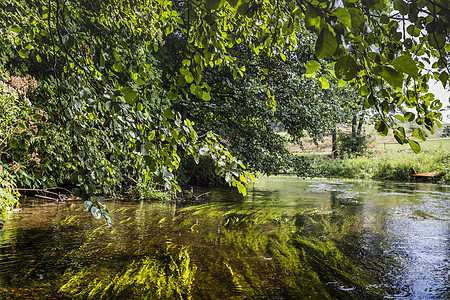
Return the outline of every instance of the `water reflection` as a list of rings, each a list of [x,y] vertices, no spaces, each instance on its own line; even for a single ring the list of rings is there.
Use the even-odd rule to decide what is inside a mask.
[[[449,234],[449,186],[425,184],[361,183],[330,181],[302,181],[295,178],[262,179],[249,188],[249,196],[243,197],[232,190],[214,189],[206,201],[182,206],[168,203],[118,202],[108,204],[115,226],[108,227],[85,214],[81,203],[45,203],[34,201],[24,203],[22,211],[10,215],[0,234],[0,299],[58,299],[62,297],[86,299],[128,298],[173,299],[304,299],[342,299],[413,298],[442,299],[449,298],[450,247]]]

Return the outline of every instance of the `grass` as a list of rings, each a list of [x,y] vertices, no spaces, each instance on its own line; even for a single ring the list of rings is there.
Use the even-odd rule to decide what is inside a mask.
[[[409,145],[399,145],[396,141],[391,131],[386,137],[379,135],[372,124],[368,124],[363,127],[365,133],[370,136],[369,149],[374,150],[389,150],[406,151],[410,153],[414,153],[410,149]],[[298,154],[312,153],[319,154],[331,154],[331,136],[324,136],[322,141],[316,145],[311,138],[306,137],[301,139],[302,145],[294,144],[291,143],[285,146],[290,150],[291,153]],[[430,150],[429,151],[441,148],[442,149],[450,149],[450,139],[441,139],[445,126],[450,126],[450,124],[444,124],[441,128],[437,128],[432,136],[429,132],[427,136],[427,141],[424,142],[420,141],[421,146],[424,151]],[[404,124],[407,135],[411,135],[416,127],[413,122]],[[348,132],[352,129],[349,126],[340,128],[340,132]],[[286,133],[278,133],[284,137],[288,134]]]
[[[446,182],[450,182],[450,153],[447,149],[442,151],[422,152],[419,154],[412,154],[406,155],[402,153],[394,151],[387,151],[383,153],[379,152],[371,155],[346,159],[330,160],[323,161],[318,167],[323,176],[336,177],[387,180],[396,180],[405,181],[412,180],[411,166],[419,173],[424,172],[437,171],[441,173],[441,181]]]
[[[418,173],[436,171],[441,172],[437,180],[443,183],[450,183],[450,139],[443,139],[439,138],[442,133],[442,128],[432,136],[428,136],[428,140],[420,143],[422,151],[417,155],[410,149],[409,145],[402,145],[395,143],[395,139],[391,136],[383,137],[379,135],[372,129],[366,127],[366,130],[371,137],[368,152],[362,156],[356,157],[346,157],[333,160],[329,158],[330,152],[323,152],[324,146],[317,147],[317,152],[315,153],[310,150],[314,148],[312,144],[308,144],[306,152],[294,151],[292,152],[305,159],[306,164],[298,169],[303,171],[306,176],[321,177],[332,177],[356,179],[367,179],[386,180],[409,181],[413,180],[411,169],[413,167]],[[414,127],[410,125],[409,131],[413,131]]]
[[[422,151],[433,151],[442,149],[442,150],[446,149],[450,149],[450,139],[430,139],[432,140],[422,141],[419,143],[421,146]],[[414,152],[410,149],[409,145],[401,145],[397,143],[393,144],[389,143],[380,143],[376,146],[375,150],[395,150],[399,152],[403,152],[404,151],[409,153],[413,153]]]

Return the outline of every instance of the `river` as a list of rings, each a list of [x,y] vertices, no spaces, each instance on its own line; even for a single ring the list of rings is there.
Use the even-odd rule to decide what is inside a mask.
[[[329,181],[323,180],[311,181],[288,177],[261,178],[248,187],[248,195],[244,197],[229,189],[215,189],[203,200],[180,204],[156,202],[112,201],[107,203],[114,225],[110,227],[86,213],[82,202],[74,201],[51,203],[34,198],[22,200],[21,209],[10,214],[0,232],[0,299],[450,299],[450,186],[424,183],[397,183]]]

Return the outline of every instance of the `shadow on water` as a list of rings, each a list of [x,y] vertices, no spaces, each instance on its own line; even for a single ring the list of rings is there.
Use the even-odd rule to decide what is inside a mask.
[[[248,188],[248,196],[243,197],[232,190],[214,189],[207,200],[190,205],[179,206],[169,203],[127,202],[112,202],[108,204],[115,225],[109,228],[84,212],[81,202],[45,203],[34,200],[24,202],[22,211],[11,214],[0,233],[0,299],[7,299],[144,299],[420,299],[446,299],[450,298],[449,283],[450,262],[449,215],[450,187],[429,184],[355,183],[332,181],[305,181],[289,178],[261,179]]]

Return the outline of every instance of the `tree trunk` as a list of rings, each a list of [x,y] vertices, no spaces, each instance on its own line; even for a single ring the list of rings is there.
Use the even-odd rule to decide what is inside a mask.
[[[362,115],[359,120],[358,126],[357,129],[357,136],[361,136],[362,128],[364,121],[364,115]]]
[[[336,158],[337,154],[337,139],[336,128],[332,133],[332,151],[331,156],[334,160]]]
[[[352,135],[353,141],[351,147],[351,149],[352,153],[356,153],[358,149],[357,140],[357,127],[358,119],[356,114],[355,114],[352,119]]]
[[[354,115],[352,119],[352,136],[355,137],[357,136],[357,126],[358,120],[357,115]]]

